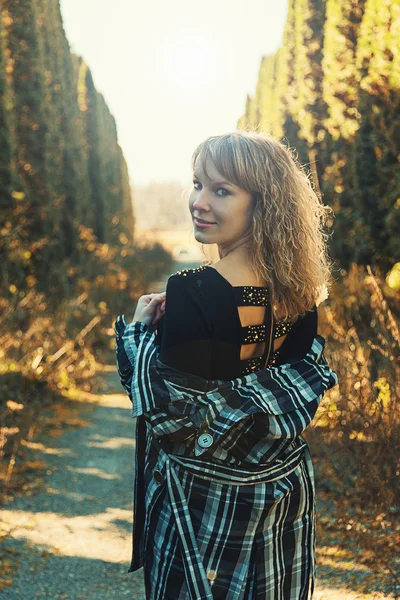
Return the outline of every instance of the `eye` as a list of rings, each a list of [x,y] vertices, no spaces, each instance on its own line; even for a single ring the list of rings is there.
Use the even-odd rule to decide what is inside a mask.
[[[226,189],[222,187],[218,188],[216,188],[216,191],[222,190],[227,193],[220,196],[218,197],[227,197],[225,196],[230,195],[230,192]],[[193,185],[197,191],[196,184],[202,185],[197,180],[193,180]]]

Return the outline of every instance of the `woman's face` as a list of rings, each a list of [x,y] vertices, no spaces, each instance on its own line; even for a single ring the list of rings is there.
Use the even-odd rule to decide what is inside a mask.
[[[193,178],[193,189],[189,198],[189,209],[193,218],[195,239],[199,242],[206,244],[218,244],[221,256],[251,239],[252,226],[253,201],[250,193],[228,182],[224,178],[216,169],[208,156],[206,163],[206,169],[210,179],[207,179],[199,163],[195,166]],[[202,227],[196,221],[196,217],[213,224]]]

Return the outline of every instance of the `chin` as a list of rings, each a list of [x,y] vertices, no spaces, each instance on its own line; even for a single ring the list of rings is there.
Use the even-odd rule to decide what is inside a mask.
[[[206,231],[204,230],[205,231],[196,230],[194,227],[194,236],[196,240],[197,241],[198,241],[205,244],[210,244],[217,243],[214,241],[206,241],[209,236],[208,236]]]
[[[208,233],[207,230],[208,229],[200,230],[202,229],[197,229],[194,225],[194,229],[193,229],[195,237],[200,235],[202,237],[203,235]]]

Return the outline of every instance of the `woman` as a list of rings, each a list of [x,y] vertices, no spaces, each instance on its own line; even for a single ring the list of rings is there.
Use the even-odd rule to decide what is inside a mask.
[[[336,374],[330,369],[323,354],[325,340],[317,333],[317,306],[331,281],[323,226],[330,209],[321,204],[307,176],[288,148],[264,133],[239,131],[206,139],[194,152],[192,163],[194,178],[189,203],[197,241],[218,246],[219,260],[213,264],[177,272],[168,279],[166,292],[141,296],[132,323],[127,325],[122,314],[115,322],[117,362],[121,381],[132,401],[132,415],[136,420],[136,461],[132,571],[144,566],[146,597],[153,600],[211,599],[304,600],[313,596],[315,573],[315,493],[313,469],[307,445],[301,434],[312,419],[325,392],[337,383]]]

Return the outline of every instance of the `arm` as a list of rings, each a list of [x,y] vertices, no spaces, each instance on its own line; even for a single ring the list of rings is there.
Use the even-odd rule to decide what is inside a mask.
[[[260,438],[293,439],[302,433],[311,422],[326,391],[338,383],[337,374],[330,368],[323,353],[325,341],[322,336],[316,335],[306,356],[278,366],[270,367],[252,374],[221,384],[208,391],[193,392],[194,387],[190,379],[186,382],[191,392],[185,396],[180,393],[183,383],[176,388],[176,395],[171,395],[171,404],[165,407],[165,414],[149,414],[149,420],[154,428],[153,433],[158,437],[178,437],[179,422],[173,429],[169,427],[174,414],[187,418],[181,422],[185,429],[185,437],[189,437],[190,432],[198,437],[202,433],[212,434],[213,444],[208,450],[195,445],[194,449],[197,456],[211,450],[226,438],[229,446],[229,436],[235,428],[240,427],[240,431],[246,431],[245,419],[256,417],[251,426],[253,435]]]
[[[200,430],[212,434],[214,445],[242,421],[248,417],[256,415],[255,427],[261,437],[276,438],[293,438],[301,434],[311,422],[326,391],[338,383],[337,375],[329,366],[323,354],[325,342],[322,336],[316,335],[307,356],[292,362],[265,369],[240,379],[234,380],[227,385],[207,394],[207,406]],[[202,454],[205,450],[197,449],[196,455]]]
[[[160,355],[160,360],[178,370],[204,376],[211,367],[210,329],[207,324],[204,303],[191,282],[181,276],[171,276],[167,282],[165,311],[161,347],[157,343],[155,326],[138,321],[126,325],[124,314],[117,317],[114,327],[116,335],[116,353],[117,367],[121,382],[132,402],[132,415],[136,417],[149,412],[170,402],[174,393],[170,386],[157,374],[156,360]],[[153,385],[146,384],[151,371]]]
[[[116,334],[116,356],[117,368],[121,383],[132,401],[132,386],[133,376],[135,372],[138,355],[142,352],[145,347],[149,346],[150,350],[155,350],[155,332],[154,327],[139,321],[135,321],[127,325],[123,314],[117,317],[114,326],[114,330]]]
[[[212,327],[206,301],[199,289],[195,284],[195,279],[185,277],[181,275],[173,275],[168,279],[166,294],[166,308],[163,323],[163,332],[160,349],[160,360],[167,365],[184,373],[196,375],[206,379],[211,378],[213,366],[212,359]]]

